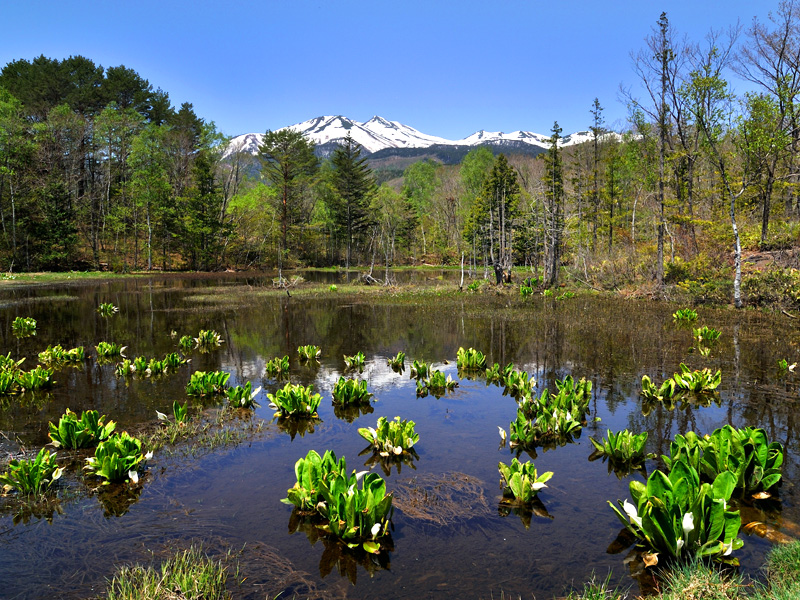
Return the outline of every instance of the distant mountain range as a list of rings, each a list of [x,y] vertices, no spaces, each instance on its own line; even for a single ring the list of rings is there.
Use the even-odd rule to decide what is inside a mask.
[[[451,140],[423,133],[409,126],[377,116],[363,123],[341,116],[323,116],[286,127],[302,133],[316,144],[317,154],[326,156],[350,134],[353,140],[360,144],[372,160],[382,160],[394,158],[409,159],[424,157],[434,158],[446,163],[459,162],[470,149],[479,146],[487,146],[496,151],[518,152],[528,154],[539,154],[549,148],[549,136],[521,130],[508,133],[481,130],[461,140]],[[225,153],[226,157],[239,150],[256,156],[264,133],[249,133],[233,137]],[[583,131],[564,136],[561,140],[560,146],[565,147],[587,142],[593,138],[591,132]]]

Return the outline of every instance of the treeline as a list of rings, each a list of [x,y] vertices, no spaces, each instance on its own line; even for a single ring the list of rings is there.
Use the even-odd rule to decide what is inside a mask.
[[[797,245],[800,213],[800,130],[796,100],[800,89],[800,13],[794,2],[784,1],[766,24],[756,21],[745,31],[713,32],[703,41],[685,40],[663,14],[635,57],[634,70],[643,98],[626,91],[631,116],[625,134],[608,132],[599,99],[586,109],[591,140],[578,146],[561,147],[559,125],[554,123],[549,150],[540,156],[495,155],[487,148],[472,149],[458,166],[422,161],[406,167],[399,178],[373,171],[359,145],[348,139],[323,162],[316,158],[313,143],[291,130],[267,131],[257,158],[236,150],[188,104],[173,109],[167,94],[125,66],[105,69],[84,58],[19,60],[5,66],[0,75],[0,268],[13,269],[109,268],[113,270],[259,268],[364,264],[374,270],[401,264],[460,264],[499,276],[517,264],[536,268],[546,285],[557,285],[564,271],[595,287],[615,288],[631,284],[729,280],[738,299],[742,251],[789,248]],[[756,91],[736,96],[729,81],[746,79]]]

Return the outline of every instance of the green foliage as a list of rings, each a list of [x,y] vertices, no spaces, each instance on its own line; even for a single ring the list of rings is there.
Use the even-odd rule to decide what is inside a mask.
[[[21,494],[28,496],[38,496],[44,494],[54,482],[58,480],[64,469],[57,466],[56,455],[42,448],[34,459],[12,459],[9,463],[7,471],[0,476],[0,483],[9,488],[17,490]]]
[[[457,365],[458,369],[466,371],[485,370],[487,367],[486,359],[483,353],[472,348],[466,350],[462,347],[459,347],[457,354]]]
[[[344,355],[344,360],[347,370],[363,370],[365,362],[365,355],[360,350],[356,355],[350,356]]]
[[[93,446],[99,442],[107,439],[113,432],[116,426],[114,421],[106,421],[106,415],[100,415],[96,410],[89,410],[82,412],[79,419],[76,413],[67,408],[65,414],[60,418],[57,426],[53,423],[49,422],[49,436],[53,445],[57,448],[61,447],[69,449],[87,448]]]
[[[287,354],[284,358],[275,357],[266,363],[265,368],[265,373],[269,376],[275,378],[279,378],[287,376],[289,372],[289,358]]]
[[[539,476],[533,462],[520,463],[517,458],[512,458],[511,464],[507,465],[501,462],[497,465],[501,476],[501,484],[504,498],[510,498],[527,505],[537,496],[539,491],[546,486],[546,482],[552,478],[554,472],[546,472]]]
[[[275,394],[268,394],[268,398],[270,402],[270,408],[276,410],[276,416],[283,417],[291,416],[306,417],[317,417],[317,409],[321,401],[321,395],[313,392],[313,387],[287,383],[284,388],[276,390]]]
[[[390,357],[387,361],[387,365],[391,367],[394,372],[401,374],[404,372],[405,366],[405,352],[399,351],[395,357]]]
[[[693,336],[697,343],[699,344],[716,342],[722,332],[704,325],[701,328],[693,329]]]
[[[492,367],[487,367],[485,374],[487,385],[493,384],[498,385],[503,384],[511,373],[515,370],[513,363],[510,363],[502,369],[498,363],[494,363]]]
[[[635,434],[626,429],[616,433],[610,430],[607,433],[607,439],[599,442],[590,437],[590,441],[595,448],[597,454],[608,458],[613,464],[620,465],[642,465],[647,457],[645,451],[645,447],[648,436],[647,432]]]
[[[520,294],[523,299],[530,297],[533,293],[533,287],[522,285],[520,288]]]
[[[506,373],[503,381],[504,385],[503,395],[509,395],[516,399],[520,399],[524,397],[530,397],[536,384],[535,379],[531,378],[528,373],[523,371],[511,370]]]
[[[252,385],[249,381],[243,386],[237,386],[233,388],[229,388],[226,393],[230,405],[236,408],[242,408],[251,409],[259,405],[255,400],[255,398],[261,391],[261,386],[252,391]]]
[[[179,551],[162,562],[159,568],[151,566],[123,566],[118,569],[109,583],[106,595],[107,600],[165,600],[169,598],[216,600],[222,600],[229,597],[226,588],[228,574],[225,566],[222,562],[208,558],[199,547],[193,546],[187,550]]]
[[[84,347],[80,346],[66,351],[60,344],[55,346],[48,346],[46,350],[39,353],[38,357],[40,363],[47,365],[61,365],[67,363],[82,363],[85,359],[85,354]]]
[[[467,285],[467,290],[471,292],[475,292],[479,290],[481,286],[485,283],[485,280],[475,280],[471,282]]]
[[[677,435],[670,446],[670,455],[662,458],[669,469],[677,461],[685,461],[696,469],[704,480],[713,481],[719,473],[728,472],[734,474],[734,488],[737,494],[744,496],[769,497],[782,478],[781,469],[784,458],[784,447],[778,442],[769,442],[764,429],[748,427],[739,430],[727,425],[701,438],[693,432],[687,432],[685,436]]]
[[[116,434],[98,444],[94,457],[86,458],[86,464],[84,468],[89,474],[105,479],[104,484],[119,482],[131,479],[134,483],[138,481],[138,472],[152,455],[142,453],[142,441],[124,432],[120,434]]]
[[[163,362],[166,369],[173,370],[190,362],[177,353],[173,352],[165,355]]]
[[[443,396],[446,392],[451,391],[458,386],[458,382],[452,380],[450,375],[445,376],[443,372],[439,370],[433,370],[427,379],[418,379],[416,384],[417,392],[417,396],[424,397],[429,393],[433,395],[437,398]]]
[[[338,286],[337,288],[336,284],[331,284],[329,287],[329,291],[332,292],[337,292],[338,290]]]
[[[415,422],[410,420],[401,420],[398,415],[391,422],[384,417],[379,417],[376,427],[359,428],[358,433],[373,446],[374,451],[385,457],[396,456],[409,452],[419,439],[419,435],[415,431]]]
[[[208,372],[197,371],[192,374],[186,389],[187,396],[203,396],[220,395],[225,394],[230,373],[218,371]]]
[[[678,309],[673,315],[673,319],[677,322],[682,322],[686,323],[696,321],[698,317],[697,313],[695,310],[688,308]]]
[[[347,475],[344,456],[338,462],[335,453],[328,451],[321,457],[312,449],[304,459],[299,459],[295,465],[296,483],[287,493],[287,497],[282,502],[293,505],[299,510],[308,513],[315,513],[325,521],[318,526],[321,530],[341,540],[350,548],[361,547],[368,552],[379,553],[381,538],[387,534],[392,510],[392,495],[386,493],[385,481],[374,473],[363,473]]]
[[[9,354],[4,356],[0,354],[0,372],[12,372],[17,371],[25,360],[25,357],[17,361],[11,358],[11,354],[9,351]]]
[[[321,349],[314,345],[306,345],[298,347],[298,353],[300,360],[304,362],[318,359],[321,355]]]
[[[98,358],[111,358],[124,356],[124,351],[127,347],[116,343],[112,343],[101,341],[95,347]]]
[[[318,502],[325,500],[320,490],[328,485],[339,475],[346,476],[347,468],[344,456],[338,460],[332,451],[326,451],[322,457],[314,450],[310,450],[305,458],[300,458],[295,465],[296,483],[287,491],[287,498],[281,500],[282,503],[293,505],[302,511],[315,511]],[[350,482],[355,485],[355,475]]]
[[[188,335],[185,335],[180,337],[178,344],[179,348],[185,351],[191,350],[194,346],[195,343],[194,338]]]
[[[12,323],[12,333],[17,337],[25,337],[36,336],[37,321],[31,317],[25,317],[25,318],[17,316]]]
[[[334,386],[332,394],[334,403],[344,405],[348,405],[369,403],[370,399],[373,395],[367,391],[367,380],[346,379],[341,376]]]
[[[709,368],[692,371],[682,362],[680,366],[681,371],[666,380],[658,388],[646,374],[642,378],[642,390],[641,394],[645,400],[660,402],[682,394],[693,393],[699,395],[712,393],[721,384],[721,370],[713,374]]]
[[[647,549],[664,557],[681,558],[701,557],[727,562],[739,562],[728,557],[732,551],[741,547],[744,543],[737,536],[741,523],[739,512],[727,509],[727,504],[735,487],[735,476],[728,472],[720,473],[712,483],[701,483],[699,473],[684,460],[674,462],[668,476],[659,470],[654,471],[648,479],[646,485],[638,481],[631,481],[629,486],[633,503],[618,501],[621,510],[608,502],[627,530],[642,542]]]
[[[414,360],[410,369],[410,378],[420,380],[424,379],[428,377],[430,372],[430,369],[427,363]]]
[[[219,333],[213,330],[200,330],[197,337],[194,340],[194,347],[202,351],[209,351],[218,348],[224,341]]]
[[[30,371],[18,371],[16,374],[16,382],[23,391],[36,391],[49,388],[55,383],[52,378],[53,370],[45,368],[39,365]]]
[[[97,309],[98,314],[103,317],[109,317],[119,312],[119,308],[111,303],[101,303]]]

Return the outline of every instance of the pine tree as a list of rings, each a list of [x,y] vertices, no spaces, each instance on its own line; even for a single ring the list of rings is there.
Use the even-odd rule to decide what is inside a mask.
[[[361,146],[348,135],[343,142],[333,153],[331,158],[332,168],[332,182],[335,193],[329,201],[334,220],[341,231],[345,233],[347,242],[346,267],[349,268],[352,260],[352,248],[354,237],[366,230],[373,219],[369,207],[376,187],[371,168],[366,163],[366,157],[361,156]]]
[[[545,190],[546,216],[547,222],[545,252],[545,287],[557,286],[564,224],[564,191],[561,154],[558,144],[562,130],[555,121],[550,139],[550,147],[544,157],[545,165],[543,180]]]

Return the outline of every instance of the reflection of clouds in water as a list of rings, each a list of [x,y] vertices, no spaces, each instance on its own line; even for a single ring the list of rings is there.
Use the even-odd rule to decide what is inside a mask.
[[[334,386],[340,377],[351,378],[367,379],[369,391],[374,392],[410,387],[415,387],[415,381],[409,378],[408,369],[413,362],[413,358],[406,357],[406,371],[402,374],[395,373],[386,363],[391,356],[378,355],[365,361],[365,367],[363,371],[354,370],[334,369],[324,365],[320,367],[314,384],[315,390],[321,393],[331,395]],[[431,370],[439,370],[457,380],[457,369],[455,361],[447,364],[435,363],[429,363]]]

